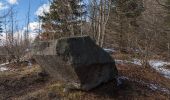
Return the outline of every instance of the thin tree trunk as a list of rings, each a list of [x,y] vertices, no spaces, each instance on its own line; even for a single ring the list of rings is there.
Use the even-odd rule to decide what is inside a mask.
[[[101,47],[103,47],[105,35],[106,26],[108,22],[108,20],[110,16],[110,11],[111,7],[110,9],[111,5],[111,1],[109,0],[108,1],[108,5],[107,4],[107,0],[105,0],[104,4],[104,8],[103,21],[103,29],[101,43]],[[106,12],[106,11],[107,5],[108,7],[108,9],[107,16],[105,16]]]
[[[97,44],[100,45],[100,41],[101,33],[101,25],[102,13],[102,0],[100,0],[99,15],[98,20],[99,24],[98,22],[98,33]]]
[[[69,22],[71,30],[70,28],[70,31],[72,36],[75,36],[73,24],[72,26],[73,23]],[[68,8],[70,12],[70,13],[72,16],[73,19],[73,12],[70,4],[68,2]],[[68,21],[67,20],[67,22],[68,22]]]

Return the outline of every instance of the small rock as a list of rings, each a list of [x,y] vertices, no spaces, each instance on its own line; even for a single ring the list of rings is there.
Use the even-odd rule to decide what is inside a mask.
[[[40,73],[39,71],[38,76],[43,77],[45,77],[49,75],[44,71],[41,72]]]
[[[70,88],[66,87],[63,89],[64,94],[65,93],[68,93],[72,90]]]
[[[49,100],[60,100],[60,98],[57,94],[53,92],[49,92],[48,95]]]
[[[34,97],[28,97],[28,99],[26,100],[38,100],[38,98]]]
[[[48,95],[49,98],[51,99],[56,97],[57,96],[56,93],[52,92],[49,92]]]

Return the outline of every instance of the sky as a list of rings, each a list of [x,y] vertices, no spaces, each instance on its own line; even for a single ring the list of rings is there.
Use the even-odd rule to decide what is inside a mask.
[[[27,24],[27,22],[28,18],[27,20],[29,5],[29,1],[30,1],[30,17],[29,30],[29,34],[30,38],[34,38],[33,39],[38,35],[37,30],[41,29],[40,28],[39,26],[41,26],[38,20],[38,15],[43,16],[43,12],[49,12],[50,5],[49,1],[51,0],[1,0],[0,1],[0,21],[5,19],[2,19],[1,16],[8,12],[11,7],[13,8],[15,13],[14,16],[16,16],[17,30],[14,30],[16,34],[14,34],[17,38],[19,34],[20,36],[21,34],[21,38],[26,30]],[[4,32],[1,34],[4,36],[0,36],[0,40],[2,40],[6,39],[6,33]],[[11,27],[10,26],[6,26],[8,27],[8,29],[9,31]],[[88,0],[85,0],[86,4]]]
[[[35,28],[39,28],[39,24],[37,18],[38,20],[38,15],[39,15],[43,16],[43,12],[48,12],[49,10],[49,4],[48,0],[4,0],[0,0],[0,16],[9,11],[10,8],[13,7],[15,12],[16,20],[18,24],[17,24],[19,28],[19,31],[22,32],[26,29],[27,18],[28,14],[29,2],[30,1],[30,20],[29,27],[31,34],[30,32],[30,36],[31,36],[36,33],[33,31],[37,29]]]

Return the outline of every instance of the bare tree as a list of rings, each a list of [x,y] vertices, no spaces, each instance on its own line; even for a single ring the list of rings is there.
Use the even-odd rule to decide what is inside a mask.
[[[91,1],[91,16],[90,18],[92,22],[91,23],[93,30],[92,28],[93,35],[94,33],[93,37],[96,39],[96,43],[102,47],[104,42],[106,27],[108,20],[110,16],[111,2],[111,0],[93,0],[95,1]]]

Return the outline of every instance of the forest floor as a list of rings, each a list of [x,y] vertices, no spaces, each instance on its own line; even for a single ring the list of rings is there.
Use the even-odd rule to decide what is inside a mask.
[[[134,99],[151,100],[155,99],[162,100],[169,100],[170,98],[170,79],[161,74],[157,71],[151,67],[144,68],[141,66],[137,64],[129,63],[117,63],[116,61],[117,68],[119,72],[119,76],[117,79],[118,83],[119,83],[117,87],[113,87],[113,82],[110,82],[106,84],[104,84],[97,88],[93,90],[88,92],[75,90],[75,91],[66,92],[64,88],[65,85],[56,81],[54,81],[51,77],[44,73],[44,72],[38,64],[34,63],[33,65],[29,66],[25,63],[27,62],[23,62],[20,64],[7,64],[7,66],[8,70],[2,71],[0,71],[0,100],[118,100]],[[112,56],[114,56],[114,58],[124,60],[124,55],[117,54]],[[169,66],[166,66],[167,69],[169,69]]]

